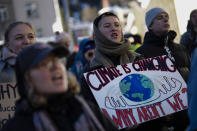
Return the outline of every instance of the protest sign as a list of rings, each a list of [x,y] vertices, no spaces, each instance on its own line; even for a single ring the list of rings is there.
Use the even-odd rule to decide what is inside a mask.
[[[16,106],[15,108],[15,102],[19,97],[17,90],[17,86],[16,83],[0,83],[0,130],[4,124],[14,115],[15,110]]]
[[[85,73],[84,74],[85,79],[93,94],[99,106],[104,113],[109,117],[118,125],[119,129],[124,128],[130,126],[134,126],[141,123],[158,118],[177,112],[182,110],[187,109],[187,99],[186,84],[178,71],[170,60],[167,56],[158,56],[123,65],[120,65],[116,67],[102,68]]]

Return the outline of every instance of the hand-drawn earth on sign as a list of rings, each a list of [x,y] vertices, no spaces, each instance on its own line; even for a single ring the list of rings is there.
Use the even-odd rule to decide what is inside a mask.
[[[84,74],[85,79],[93,94],[98,104],[102,111],[114,121],[117,125],[119,129],[136,126],[136,125],[155,119],[160,118],[167,115],[187,109],[187,93],[186,91],[187,87],[185,82],[178,71],[170,60],[167,56],[158,56],[156,57],[150,58],[127,64],[114,67],[110,67],[100,68],[93,71],[88,72]]]
[[[154,95],[154,87],[153,83],[149,78],[144,75],[140,74],[133,74],[129,75],[125,77],[120,81],[119,85],[121,93],[127,98],[132,101],[139,102],[145,101],[146,100],[150,98]]]

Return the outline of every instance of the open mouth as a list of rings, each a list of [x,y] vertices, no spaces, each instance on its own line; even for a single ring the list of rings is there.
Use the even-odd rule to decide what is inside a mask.
[[[118,34],[114,32],[114,33],[111,34],[111,38],[116,39],[117,39],[118,35]]]
[[[58,83],[62,82],[63,78],[62,74],[60,73],[54,73],[56,74],[52,75],[52,81],[56,83],[57,82]]]

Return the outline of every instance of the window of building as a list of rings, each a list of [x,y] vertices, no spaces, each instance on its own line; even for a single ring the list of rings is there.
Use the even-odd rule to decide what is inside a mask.
[[[8,19],[8,9],[5,7],[4,6],[0,6],[0,22],[6,22]]]
[[[28,18],[37,18],[38,16],[38,7],[37,3],[34,2],[26,4],[26,13]]]

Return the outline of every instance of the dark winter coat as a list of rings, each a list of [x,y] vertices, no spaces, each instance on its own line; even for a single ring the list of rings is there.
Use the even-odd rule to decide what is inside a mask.
[[[168,54],[164,48],[165,44],[165,41],[167,37],[169,38],[166,44],[169,48],[171,52],[171,55],[174,57],[175,61],[176,62],[171,61],[173,62],[185,81],[187,82],[190,70],[190,57],[188,53],[186,51],[185,47],[182,45],[174,43],[173,41],[176,35],[173,34],[176,32],[172,32],[170,31],[169,33],[163,36],[159,37],[155,35],[151,32],[147,32],[145,35],[144,41],[143,45],[136,50],[137,53],[140,53],[144,55],[144,57],[148,58],[157,56],[166,55],[168,56]],[[189,122],[187,115],[187,110],[183,110],[185,111],[181,111],[172,115],[170,115],[170,119],[166,119],[166,117],[164,117],[154,120],[144,123],[140,125],[139,126],[137,131],[149,130],[156,131],[162,130],[163,127],[173,127],[174,129],[174,131],[182,131],[186,130],[187,127]]]
[[[167,43],[167,45],[169,48],[171,52],[173,57],[175,58],[175,62],[174,63],[176,67],[179,71],[185,81],[187,82],[188,77],[190,70],[190,57],[189,55],[186,51],[185,47],[182,45],[174,43],[173,41],[175,37],[174,36],[170,36],[172,35],[170,31],[168,34],[169,39]],[[147,32],[145,35],[144,41],[143,45],[136,50],[136,52],[141,54],[144,55],[145,58],[148,58],[158,56],[167,55],[168,57],[168,54],[164,48],[165,44],[165,42],[164,42],[167,36],[167,35],[160,37],[158,37],[151,32]]]
[[[47,127],[53,125],[57,131],[101,131],[97,128],[91,128],[90,123],[95,124],[92,119],[87,119],[87,115],[84,115],[88,112],[84,112],[84,110],[81,105],[82,104],[79,100],[74,97],[69,97],[71,98],[67,98],[62,106],[58,108],[49,107],[45,109],[45,111],[49,117],[52,121],[52,123],[48,123]],[[36,118],[34,114],[36,112],[43,111],[43,110],[35,109],[25,103],[20,103],[20,104],[17,111],[16,112],[14,119],[10,120],[4,127],[1,131],[35,131],[37,130],[35,124],[36,122],[37,124],[37,128],[43,124],[39,125],[39,121],[40,117]],[[116,131],[118,130],[114,124],[108,119],[104,116],[104,115],[98,108],[94,108],[94,104],[92,104],[88,106],[90,106],[96,117],[102,125],[106,131]],[[48,130],[42,127],[40,129],[44,131]],[[47,124],[47,119],[45,121]],[[38,120],[37,121],[37,122],[34,121]],[[94,127],[96,126],[91,126]]]

